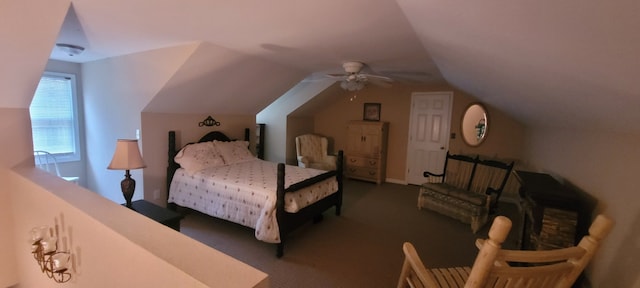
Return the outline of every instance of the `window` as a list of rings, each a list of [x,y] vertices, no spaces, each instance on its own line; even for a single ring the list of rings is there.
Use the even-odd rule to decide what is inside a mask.
[[[32,129],[34,150],[39,150],[46,151],[55,155],[57,162],[79,161],[80,157],[76,93],[76,86],[75,75],[71,74],[49,72],[45,72],[40,81],[30,107],[30,114],[32,125]]]

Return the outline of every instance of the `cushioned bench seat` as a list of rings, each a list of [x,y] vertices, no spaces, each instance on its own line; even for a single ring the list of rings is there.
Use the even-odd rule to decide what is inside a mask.
[[[419,207],[428,209],[450,217],[470,225],[473,232],[477,232],[487,222],[488,218],[487,197],[482,195],[472,193],[466,190],[457,188],[444,184],[440,187],[436,185],[428,185],[433,183],[425,183],[421,188],[419,196]],[[448,186],[447,188],[443,188],[442,186]],[[447,192],[442,193],[443,190]],[[431,188],[437,188],[434,190]]]
[[[513,163],[507,164],[492,160],[481,160],[478,155],[474,158],[462,155],[453,155],[448,153],[445,163],[444,173],[437,174],[426,171],[423,176],[429,177],[430,182],[421,185],[418,200],[418,207],[428,209],[450,217],[470,225],[474,234],[487,222],[489,213],[494,209],[513,167]],[[449,163],[455,160],[456,163]]]

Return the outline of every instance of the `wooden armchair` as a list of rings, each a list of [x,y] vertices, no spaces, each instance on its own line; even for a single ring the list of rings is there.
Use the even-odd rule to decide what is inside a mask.
[[[589,262],[598,248],[602,239],[609,233],[613,225],[612,221],[602,215],[598,215],[589,229],[589,235],[584,236],[577,246],[553,250],[537,251],[503,250],[500,246],[506,238],[512,225],[510,220],[503,216],[496,217],[489,232],[489,239],[475,241],[480,251],[472,267],[462,267],[426,269],[412,244],[408,242],[404,243],[403,248],[405,258],[397,288],[414,287],[569,287],[573,284]]]

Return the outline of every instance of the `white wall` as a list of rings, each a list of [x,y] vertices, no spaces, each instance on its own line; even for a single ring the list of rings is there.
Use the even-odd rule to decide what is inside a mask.
[[[82,64],[84,95],[84,107],[86,123],[86,138],[87,152],[89,156],[87,164],[87,180],[88,188],[115,202],[120,203],[124,202],[120,187],[120,182],[124,177],[124,171],[106,169],[111,160],[117,139],[135,139],[137,129],[141,129],[141,113],[145,107],[193,51],[193,45],[185,45],[101,60]],[[132,177],[137,181],[133,200],[142,199],[144,188],[142,170],[131,170]],[[144,159],[145,152],[141,151]]]
[[[62,235],[74,256],[74,277],[68,286],[85,287],[264,287],[268,284],[267,275],[202,244],[121,206],[90,191],[37,169],[33,165],[33,159],[28,109],[14,109],[0,108],[0,131],[13,136],[0,138],[0,144],[5,148],[0,155],[0,182],[4,183],[0,188],[0,245],[0,255],[4,261],[0,261],[0,287],[7,287],[16,284],[20,287],[53,287],[54,283],[40,272],[32,257],[27,239],[29,230],[35,226],[59,224]],[[25,165],[13,171],[8,166]],[[126,263],[130,265],[114,265],[114,263]]]
[[[31,138],[31,126],[28,109],[65,15],[70,4],[70,0],[37,1],[3,0],[0,4],[0,33],[3,45],[0,45],[0,109],[0,131],[5,137],[0,137],[0,146],[4,148],[0,153],[0,182],[6,183],[5,169],[23,161],[30,156],[33,162],[33,146]],[[14,265],[16,257],[12,235],[6,231],[13,231],[13,217],[10,204],[11,197],[5,185],[0,190],[0,231],[0,256],[6,261],[0,261],[0,287],[7,287],[20,281],[17,275],[19,268]]]
[[[56,38],[70,4],[70,0],[37,1],[3,0],[0,4],[0,35],[2,35],[3,43],[0,47],[0,83],[0,107],[15,108],[28,108],[51,51],[54,46]]]
[[[276,162],[285,162],[287,157],[287,116],[293,111],[317,95],[323,90],[335,83],[335,80],[319,80],[317,81],[302,81],[292,88],[279,98],[256,115],[256,123],[262,123],[266,124],[265,143],[265,160]]]
[[[13,230],[6,230],[13,238],[13,248],[16,253],[19,287],[58,287],[55,283],[42,272],[30,252],[30,243],[26,242],[30,228],[46,225],[53,227],[59,240],[58,249],[68,250],[72,255],[72,277],[68,286],[81,287],[268,287],[267,275],[218,251],[202,244],[150,219],[87,190],[31,166],[4,173],[6,192],[11,195],[10,208],[13,218]]]
[[[540,128],[531,130],[527,144],[527,160],[540,170],[562,178],[601,201],[596,212],[605,214],[616,222],[611,234],[604,242],[602,249],[597,255],[588,271],[594,287],[640,287],[640,274],[634,273],[637,261],[640,257],[640,197],[638,189],[638,175],[640,175],[640,154],[637,149],[640,145],[640,136],[600,131],[580,131]]]
[[[4,148],[0,154],[0,183],[7,183],[7,178],[8,168],[26,160],[29,156],[33,157],[33,148],[30,134],[31,128],[28,109],[20,109],[0,108],[0,131],[6,135],[12,135],[12,137],[0,137],[0,147]],[[14,216],[11,212],[11,196],[10,191],[5,184],[0,187],[0,231],[4,231],[0,235],[0,256],[7,261],[0,261],[0,287],[7,287],[18,282],[18,269],[15,264],[16,251],[13,242],[13,234],[6,231],[13,231],[14,227]]]
[[[29,229],[39,225],[58,225],[64,244],[74,255],[73,279],[65,287],[266,287],[268,283],[267,275],[244,264],[79,186],[34,168],[33,149],[28,108],[70,4],[69,0],[42,0],[38,1],[4,0],[0,3],[0,34],[5,45],[0,46],[0,124],[0,130],[5,137],[0,138],[0,183],[0,258],[0,287],[56,287],[60,286],[46,277],[33,260],[27,240]],[[153,95],[175,68],[171,56],[182,52],[169,50],[165,53],[149,53],[143,56],[109,60],[89,65],[90,87],[82,92],[94,100],[86,114],[97,117],[98,126],[88,127],[94,134],[86,135],[99,158],[93,165],[98,177],[107,178],[106,166],[110,155],[117,137],[136,136],[130,127],[139,127],[141,109],[148,100],[145,96]],[[114,183],[114,198],[120,197],[118,183],[122,178],[120,174],[115,182],[106,178],[107,183]],[[101,76],[116,75],[104,78],[118,81],[119,87],[108,81],[97,81]],[[108,108],[106,112],[93,114],[101,104]],[[132,66],[118,65],[121,61],[131,61]],[[120,127],[128,135],[115,135]],[[137,82],[121,81],[120,76]]]

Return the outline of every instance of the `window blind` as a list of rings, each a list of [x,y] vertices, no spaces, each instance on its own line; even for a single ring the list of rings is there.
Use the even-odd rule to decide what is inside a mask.
[[[75,138],[76,124],[74,112],[73,86],[75,84],[72,77],[52,75],[44,75],[41,79],[38,86],[30,107],[30,115],[31,115],[34,150],[41,150],[62,156],[66,155],[75,154],[77,150]]]

